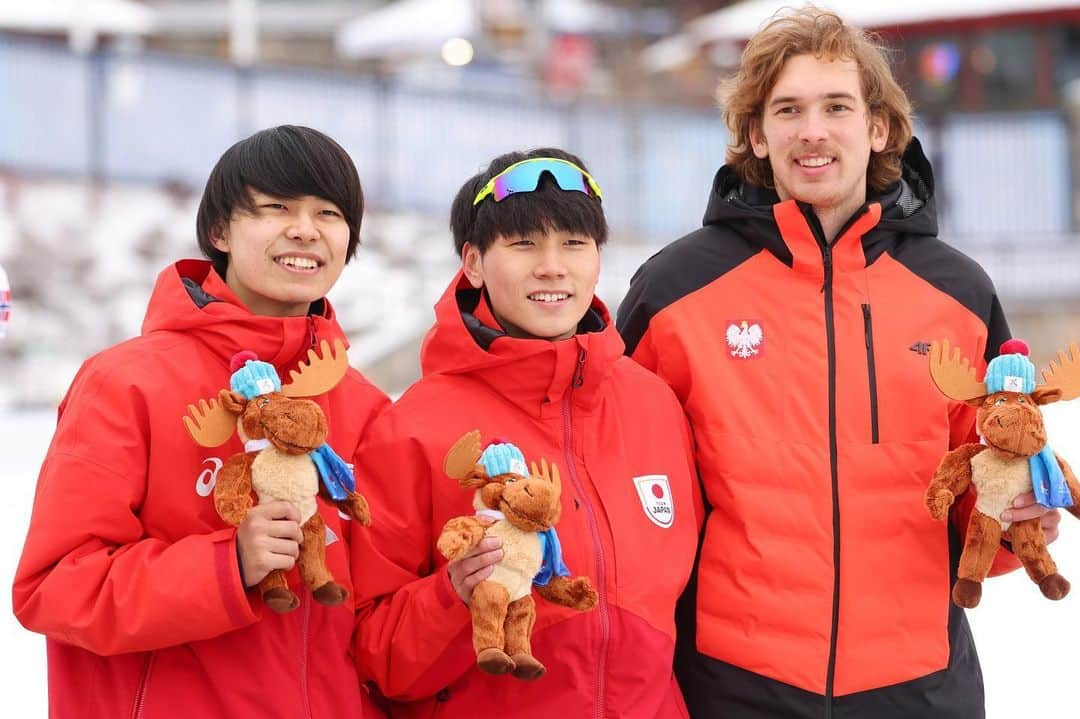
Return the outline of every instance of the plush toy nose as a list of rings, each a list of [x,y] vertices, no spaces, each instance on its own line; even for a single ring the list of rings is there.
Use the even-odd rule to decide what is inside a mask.
[[[542,528],[546,528],[551,525],[554,512],[558,505],[559,497],[557,489],[549,482],[533,478],[529,478],[506,485],[503,492],[503,500],[509,503],[521,517],[525,517]]]
[[[313,450],[325,442],[327,433],[327,421],[320,407],[314,401],[281,398],[261,410],[261,424],[269,440],[280,449],[291,454],[302,454]]]
[[[1008,404],[994,409],[987,414],[982,426],[983,435],[991,445],[1001,448],[1019,455],[1028,456],[1038,453],[1046,443],[1045,428],[1041,414],[1033,405]]]

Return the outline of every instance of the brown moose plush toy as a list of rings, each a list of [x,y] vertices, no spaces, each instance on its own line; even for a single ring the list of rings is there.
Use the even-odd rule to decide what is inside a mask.
[[[469,552],[486,536],[500,536],[504,555],[490,577],[475,586],[470,603],[473,628],[473,642],[479,669],[492,674],[512,673],[517,679],[538,679],[546,669],[531,653],[531,633],[535,618],[535,605],[530,589],[535,585],[541,597],[582,612],[595,608],[598,597],[587,576],[572,578],[561,556],[561,548],[553,527],[560,517],[561,482],[558,468],[542,458],[539,469],[535,462],[527,470],[524,456],[515,445],[497,440],[481,451],[479,431],[471,431],[456,442],[445,459],[444,470],[448,476],[459,481],[462,487],[476,489],[473,502],[477,515],[456,517],[448,521],[437,540],[437,549],[451,562]]]
[[[228,459],[219,472],[214,491],[215,506],[222,519],[233,525],[240,525],[255,502],[253,490],[259,502],[283,500],[291,503],[300,514],[304,538],[297,561],[302,580],[311,590],[315,600],[330,607],[342,603],[348,595],[344,587],[335,582],[325,562],[325,524],[317,509],[316,495],[321,495],[364,525],[370,524],[369,508],[364,497],[356,492],[353,471],[325,442],[328,430],[326,416],[315,402],[298,398],[320,395],[335,386],[349,368],[344,344],[338,339],[332,352],[326,340],[321,343],[321,357],[309,349],[308,361],[292,372],[290,382],[283,386],[273,366],[257,360],[253,352],[240,352],[232,358],[230,389],[221,389],[218,399],[200,400],[198,407],[190,404],[183,423],[194,440],[202,446],[215,447],[223,443],[236,431],[246,448]],[[300,599],[290,590],[282,570],[274,570],[258,584],[263,601],[275,612],[284,613],[297,608]]]
[[[977,498],[969,523],[952,596],[955,604],[969,609],[979,604],[983,583],[1003,536],[1011,540],[1013,551],[1045,596],[1056,601],[1066,596],[1071,584],[1060,575],[1049,553],[1038,518],[1005,524],[999,517],[1018,495],[1033,491],[1039,504],[1064,508],[1080,519],[1080,484],[1067,463],[1047,446],[1047,436],[1039,405],[1080,397],[1080,346],[1070,343],[1070,358],[1062,352],[1043,374],[1046,385],[1036,386],[1034,365],[1029,361],[1026,343],[1011,339],[1001,346],[999,355],[989,363],[984,381],[975,381],[975,370],[957,348],[950,356],[949,342],[933,343],[930,356],[931,375],[940,390],[950,398],[978,407],[977,427],[984,444],[966,444],[948,453],[942,460],[926,493],[926,504],[933,518],[945,519],[956,497],[974,486]]]

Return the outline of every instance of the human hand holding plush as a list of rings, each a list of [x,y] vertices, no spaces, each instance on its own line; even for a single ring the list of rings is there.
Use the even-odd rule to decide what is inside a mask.
[[[502,541],[499,537],[485,537],[470,551],[447,564],[447,570],[452,586],[459,597],[468,607],[476,585],[490,577],[495,567],[503,558]]]
[[[955,497],[974,487],[975,496],[952,594],[954,603],[967,609],[979,605],[983,585],[1002,539],[1010,540],[1013,551],[1044,596],[1055,601],[1066,597],[1071,585],[1060,573],[1046,546],[1057,537],[1061,506],[1080,519],[1080,483],[1067,462],[1050,448],[1040,405],[1080,397],[1080,345],[1070,344],[1068,357],[1063,351],[1042,375],[1048,384],[1038,385],[1025,343],[1011,339],[1001,346],[999,355],[988,363],[984,380],[976,381],[974,365],[957,349],[950,353],[949,342],[931,343],[930,372],[935,383],[945,396],[977,408],[976,425],[983,442],[961,445],[944,456],[924,497],[931,517],[944,520]]]
[[[329,445],[327,419],[318,403],[304,398],[321,394],[336,386],[349,367],[344,344],[339,339],[333,348],[324,339],[320,353],[309,349],[308,359],[290,373],[290,382],[283,384],[274,366],[258,360],[254,353],[245,351],[232,356],[230,388],[221,390],[216,398],[190,405],[182,422],[195,441],[206,447],[218,447],[236,432],[245,449],[229,457],[220,470],[214,488],[215,507],[224,521],[238,527],[238,559],[245,584],[258,583],[263,601],[272,610],[281,614],[296,609],[301,601],[289,585],[283,571],[297,565],[302,582],[310,589],[315,600],[327,606],[341,605],[349,594],[344,586],[335,581],[326,560],[327,527],[319,508],[319,498],[332,503],[363,525],[370,524],[370,511],[365,498],[356,492],[353,470]]]
[[[255,586],[274,570],[288,571],[295,565],[303,538],[297,510],[288,502],[276,501],[257,505],[249,510],[237,530],[237,550],[242,580],[246,589]]]
[[[562,558],[561,546],[554,528],[561,514],[561,482],[558,468],[544,460],[526,467],[525,457],[515,445],[497,440],[481,451],[479,431],[472,431],[460,438],[448,453],[443,467],[448,476],[458,480],[464,488],[475,489],[473,504],[477,514],[452,518],[447,522],[437,542],[437,549],[456,566],[448,570],[458,595],[470,606],[473,626],[473,642],[479,669],[492,674],[512,673],[517,678],[531,680],[542,676],[547,669],[531,654],[531,633],[536,617],[532,588],[550,601],[585,612],[595,607],[599,597],[587,577],[572,577]],[[482,543],[499,538],[501,549],[489,549]]]

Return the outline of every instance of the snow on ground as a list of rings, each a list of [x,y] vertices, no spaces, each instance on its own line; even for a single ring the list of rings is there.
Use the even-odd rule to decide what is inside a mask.
[[[989,582],[981,606],[969,613],[983,667],[987,690],[987,719],[1012,719],[1018,716],[1053,716],[1069,703],[1073,677],[1072,647],[1080,644],[1080,524],[1067,514],[1062,521],[1063,536],[1051,549],[1064,575],[1074,580],[1075,593],[1061,602],[1046,601],[1021,570]],[[21,628],[12,615],[9,590],[29,520],[37,472],[51,436],[55,412],[41,411],[0,413],[0,447],[4,479],[10,492],[0,511],[0,644],[2,648],[0,671],[0,696],[4,696],[5,715],[30,718],[46,717],[47,705],[44,639]],[[1051,444],[1075,466],[1080,465],[1080,401],[1045,408]]]

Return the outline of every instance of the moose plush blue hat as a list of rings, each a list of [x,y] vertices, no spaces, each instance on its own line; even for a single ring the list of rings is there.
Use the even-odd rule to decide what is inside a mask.
[[[1036,389],[1035,367],[1028,357],[1029,349],[1026,343],[1021,340],[1011,339],[1001,345],[998,356],[989,362],[986,373],[985,382],[988,392],[992,394],[997,392],[1008,391],[1029,394]]]
[[[1036,389],[1035,367],[1029,358],[1029,348],[1025,342],[1012,338],[1001,345],[998,356],[988,363],[985,381],[987,391],[992,394],[1005,391],[1029,394]],[[1053,450],[1047,444],[1036,454],[1029,458],[1029,467],[1035,496],[1038,503],[1049,508],[1073,506],[1073,500]]]
[[[230,363],[232,374],[230,378],[230,388],[248,400],[266,394],[282,391],[282,384],[277,371],[272,364],[257,359],[257,355],[249,350],[243,350],[232,357]],[[351,493],[355,492],[355,479],[352,467],[339,456],[328,443],[324,443],[309,454],[330,497],[336,501],[344,501]]]

